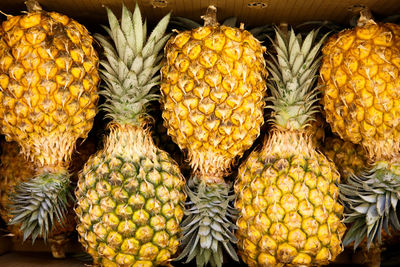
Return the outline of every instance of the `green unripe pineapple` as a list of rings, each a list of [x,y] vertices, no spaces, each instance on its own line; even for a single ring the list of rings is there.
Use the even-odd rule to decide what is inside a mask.
[[[79,240],[94,260],[94,264],[105,266],[145,266],[166,265],[178,249],[180,234],[179,225],[183,217],[183,203],[186,197],[183,192],[184,180],[176,163],[167,153],[157,148],[153,143],[147,123],[146,108],[152,100],[157,98],[153,91],[160,78],[158,72],[161,60],[160,51],[169,37],[164,33],[169,20],[169,15],[163,18],[146,40],[146,23],[143,24],[138,6],[133,14],[123,6],[121,24],[110,10],[107,10],[110,26],[108,32],[114,41],[115,47],[102,36],[97,36],[104,49],[107,60],[103,61],[102,79],[107,83],[103,93],[106,98],[104,107],[112,121],[109,134],[103,149],[90,158],[80,176],[78,186],[76,190]]]

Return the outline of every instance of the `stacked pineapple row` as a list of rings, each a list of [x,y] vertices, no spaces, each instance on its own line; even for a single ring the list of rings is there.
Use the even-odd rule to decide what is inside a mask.
[[[188,29],[174,35],[165,33],[171,16],[165,16],[149,34],[137,5],[133,13],[123,6],[120,20],[107,8],[109,27],[104,27],[109,36],[95,35],[103,50],[100,63],[92,45],[93,39],[83,26],[61,14],[43,11],[36,1],[29,0],[27,15],[9,16],[0,28],[0,129],[8,141],[16,141],[24,157],[18,160],[18,148],[3,144],[1,176],[2,217],[18,228],[10,228],[15,234],[22,233],[23,239],[41,237],[45,239],[70,232],[69,214],[75,213],[79,240],[98,266],[145,266],[168,265],[182,244],[177,260],[196,261],[196,266],[222,266],[225,252],[238,262],[235,244],[240,257],[248,266],[307,266],[329,264],[343,249],[343,245],[380,244],[383,231],[400,231],[396,208],[400,190],[398,159],[400,140],[399,111],[400,25],[375,23],[364,10],[355,29],[343,31],[328,38],[313,30],[303,36],[290,30],[275,28],[266,60],[266,48],[243,26],[221,25],[216,21],[216,7],[209,6],[202,27],[183,19]],[[93,124],[98,96],[97,88],[101,77],[104,83],[100,92],[104,100],[102,108],[109,120],[104,145],[88,159],[79,175],[72,207],[69,167],[76,141],[87,136]],[[166,147],[165,136],[152,137],[152,123],[164,136],[166,132],[187,156],[187,162],[174,145],[173,157],[159,147]],[[265,107],[269,112],[269,129],[262,144],[255,147],[249,155],[240,160],[261,135]],[[153,122],[148,113],[154,99],[161,102],[163,126]],[[325,136],[329,130],[320,112],[320,101],[333,132]],[[253,30],[271,33],[270,27]],[[347,234],[344,222],[350,222]],[[179,154],[178,163],[172,158]]]

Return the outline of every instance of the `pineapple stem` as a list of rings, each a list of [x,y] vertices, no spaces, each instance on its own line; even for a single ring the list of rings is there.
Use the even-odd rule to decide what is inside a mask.
[[[0,14],[1,14],[7,17],[7,18],[14,17],[12,15],[8,14],[7,14],[4,12],[0,10]]]
[[[225,183],[224,178],[223,179],[224,175],[222,174],[213,174],[205,173],[198,176],[201,177],[201,181],[202,180],[207,184],[220,184]]]
[[[360,12],[360,17],[357,22],[357,26],[360,27],[365,26],[367,24],[376,24],[374,20],[371,12],[369,8],[365,7]]]
[[[29,0],[25,1],[25,4],[29,13],[32,12],[38,11],[42,11],[42,9],[39,3],[35,0]]]
[[[61,165],[44,165],[36,168],[36,173],[60,173],[65,171],[66,169],[66,167]]]
[[[218,26],[219,24],[217,20],[217,9],[214,5],[210,5],[207,9],[206,14],[203,16],[200,17],[204,20],[204,26]]]
[[[66,248],[66,244],[70,241],[70,238],[64,233],[57,235],[50,238],[49,239],[49,243],[51,250],[52,256],[57,259],[59,259],[66,258],[66,254],[65,252]]]

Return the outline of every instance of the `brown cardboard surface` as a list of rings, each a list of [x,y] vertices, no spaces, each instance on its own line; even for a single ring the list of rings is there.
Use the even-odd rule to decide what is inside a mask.
[[[200,17],[205,11],[208,5],[213,4],[217,6],[218,10],[218,17],[220,20],[232,16],[237,16],[239,20],[250,26],[258,26],[269,23],[276,23],[287,22],[291,24],[295,24],[311,20],[332,20],[338,22],[347,24],[348,20],[352,17],[351,9],[358,5],[363,5],[369,7],[376,16],[383,17],[396,14],[400,14],[400,0],[137,0],[143,11],[150,22],[159,19],[165,14],[172,10],[175,15],[183,16],[200,21]],[[136,2],[136,0],[38,0],[46,10],[60,12],[70,16],[85,24],[91,24],[106,23],[106,19],[104,6],[108,6],[115,12],[120,13],[121,3],[123,2],[132,10]],[[21,10],[25,10],[23,2],[26,0],[0,0],[0,10],[7,13],[14,14],[19,14]]]

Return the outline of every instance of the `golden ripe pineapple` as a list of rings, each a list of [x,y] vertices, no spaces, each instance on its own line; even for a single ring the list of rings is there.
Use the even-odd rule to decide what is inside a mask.
[[[78,217],[78,226],[79,240],[89,254],[93,257],[95,265],[108,266],[148,266],[167,265],[177,250],[181,231],[179,225],[183,217],[183,204],[186,197],[183,192],[184,180],[176,163],[168,154],[154,145],[148,126],[149,115],[145,112],[151,101],[157,99],[155,88],[160,79],[159,71],[162,58],[160,52],[170,36],[164,34],[170,18],[168,14],[161,20],[147,39],[147,24],[143,21],[137,4],[133,14],[123,5],[120,24],[111,10],[107,9],[110,27],[107,31],[113,42],[99,35],[97,37],[104,49],[105,59],[102,63],[102,77],[106,84],[103,93],[106,99],[104,107],[112,121],[110,125],[110,132],[106,139],[104,147],[89,159],[80,175],[76,192],[77,204],[75,210]]]
[[[164,124],[173,140],[182,149],[187,151],[191,166],[194,172],[186,190],[189,196],[187,216],[182,224],[184,237],[182,242],[185,247],[178,259],[186,257],[188,262],[195,258],[198,266],[204,266],[209,263],[213,266],[221,266],[223,261],[223,248],[237,261],[238,259],[232,245],[236,240],[232,232],[234,226],[231,220],[235,213],[230,203],[233,197],[228,195],[230,186],[223,181],[233,161],[250,148],[260,132],[260,128],[263,123],[264,98],[266,89],[265,79],[267,75],[263,54],[266,50],[250,33],[242,28],[236,28],[218,24],[216,17],[216,8],[210,5],[204,18],[205,26],[181,32],[170,39],[165,48],[166,61],[162,71],[162,82],[161,87]]]
[[[238,251],[244,262],[250,266],[304,266],[329,264],[342,251],[341,238],[345,230],[342,220],[343,206],[338,202],[339,190],[338,186],[339,176],[333,163],[315,149],[307,126],[310,122],[317,107],[313,105],[317,100],[314,87],[316,71],[319,65],[318,53],[324,38],[318,42],[314,41],[318,32],[313,31],[303,40],[300,35],[296,36],[293,30],[286,34],[277,29],[275,45],[277,53],[269,63],[269,71],[274,78],[269,85],[271,92],[273,130],[262,149],[251,153],[248,159],[240,166],[235,187],[237,198],[235,205],[240,214],[237,224]]]
[[[188,151],[192,167],[200,171],[210,183],[221,180],[226,169],[230,167],[235,158],[242,155],[253,143],[254,139],[259,135],[259,129],[263,121],[264,98],[266,87],[264,80],[267,74],[265,69],[263,55],[265,48],[247,31],[218,24],[214,21],[206,21],[206,25],[191,31],[185,31],[172,38],[167,44],[165,49],[167,62],[162,69],[163,81],[161,89],[163,96],[163,117],[169,133],[180,148]]]
[[[35,0],[27,1],[28,12],[20,16],[10,16],[1,24],[0,59],[0,132],[5,134],[7,141],[15,141],[21,146],[23,153],[35,163],[36,177],[28,182],[19,184],[15,189],[15,194],[12,198],[12,212],[15,216],[11,223],[20,223],[26,239],[31,234],[34,240],[39,234],[45,238],[54,221],[62,222],[66,209],[69,189],[68,166],[77,138],[86,138],[96,113],[97,93],[97,86],[100,79],[97,71],[98,57],[92,46],[92,38],[84,27],[75,21],[59,13],[43,11]],[[36,213],[40,215],[30,217]]]
[[[320,72],[323,89],[323,102],[327,120],[330,124],[333,131],[343,139],[358,144],[362,144],[368,151],[371,158],[386,158],[399,151],[399,144],[396,140],[400,138],[400,123],[398,119],[400,115],[400,106],[398,90],[400,83],[400,26],[389,23],[377,23],[365,16],[361,16],[356,28],[343,31],[331,37],[322,49],[324,56]]]
[[[357,26],[353,29],[345,30],[331,37],[323,48],[323,61],[320,71],[321,77],[320,82],[323,95],[323,102],[327,120],[330,124],[333,131],[339,135],[343,140],[362,145],[368,154],[368,160],[371,164],[365,173],[350,177],[345,184],[341,185],[341,197],[347,207],[345,221],[352,224],[344,239],[344,245],[354,243],[355,248],[367,237],[367,248],[373,243],[379,248],[383,228],[387,233],[390,227],[395,231],[400,231],[399,219],[396,207],[400,197],[400,164],[399,160],[400,136],[400,96],[398,88],[400,87],[400,26],[390,23],[380,23],[373,20],[368,10],[362,10]]]

